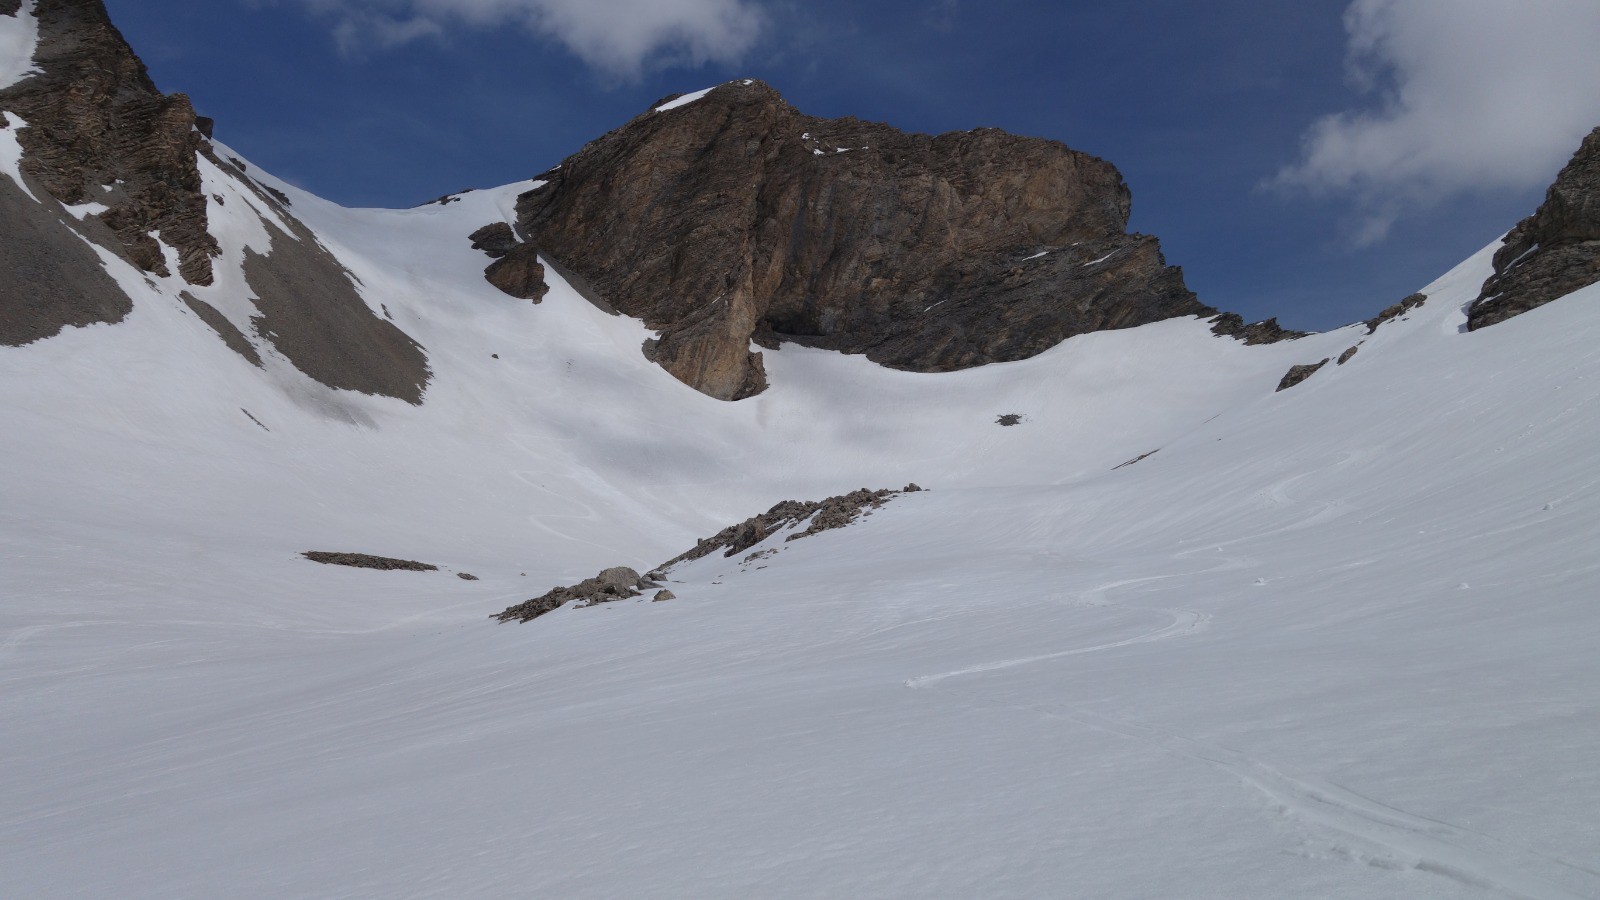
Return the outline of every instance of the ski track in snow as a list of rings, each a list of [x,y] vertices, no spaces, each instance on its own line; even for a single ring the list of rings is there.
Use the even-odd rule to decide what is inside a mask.
[[[980,705],[1026,712],[1115,735],[1206,764],[1234,777],[1265,796],[1277,812],[1314,830],[1335,832],[1344,838],[1328,842],[1333,855],[1396,871],[1412,869],[1528,900],[1578,900],[1600,896],[1600,871],[1532,848],[1519,846],[1457,824],[1414,814],[1329,782],[1295,777],[1247,753],[1148,725],[1134,723],[1078,707],[1053,709],[1012,704],[964,691],[953,692]],[[1170,640],[1203,631],[1211,617],[1188,610],[1162,610],[1174,618],[1169,626],[1129,639],[1026,658],[999,661],[906,680],[905,686],[918,690],[938,682],[1126,646]],[[1583,883],[1586,893],[1577,893],[1558,883],[1561,879]],[[1104,589],[1153,579],[1136,579],[1107,585]]]
[[[1518,846],[1453,823],[1414,814],[1328,782],[1298,778],[1246,753],[1147,725],[1133,723],[1077,707],[1066,711],[992,703],[1113,734],[1210,765],[1235,777],[1268,798],[1278,812],[1309,827],[1340,833],[1347,840],[1331,844],[1334,854],[1390,870],[1413,869],[1529,900],[1580,900],[1600,896],[1600,871],[1530,848]],[[1577,893],[1557,883],[1558,878],[1583,883],[1586,893]]]
[[[1092,653],[1131,645],[1157,642],[1194,634],[1206,629],[1211,619],[1210,615],[1189,610],[1158,610],[1172,617],[1169,625],[1132,638],[1036,656],[990,662],[941,673],[915,677],[906,681],[905,686],[915,689],[949,679],[1012,668],[1068,657]]]
[[[1412,869],[1528,900],[1572,900],[1600,896],[1600,871],[1453,823],[1417,815],[1328,782],[1298,778],[1244,752],[1152,726],[1115,718],[1078,706],[1063,710],[1021,706],[958,690],[953,692],[981,705],[1027,712],[1132,740],[1218,768],[1267,797],[1276,812],[1313,830],[1338,833],[1343,839],[1328,842],[1333,855],[1394,871]],[[1173,619],[1166,626],[1131,638],[1035,656],[989,662],[905,680],[905,687],[919,689],[950,680],[1140,644],[1150,644],[1193,635],[1208,628],[1212,616],[1191,610],[1163,609]],[[1105,607],[1107,591],[1186,575],[1177,574],[1112,581],[1079,595],[1082,606]],[[1199,575],[1246,568],[1251,560],[1231,558]],[[1275,502],[1288,502],[1284,491],[1304,475],[1282,481],[1269,492]],[[1576,893],[1557,882],[1561,879],[1582,881],[1589,893]],[[1321,519],[1329,506],[1323,505],[1308,520],[1283,530],[1293,530]]]

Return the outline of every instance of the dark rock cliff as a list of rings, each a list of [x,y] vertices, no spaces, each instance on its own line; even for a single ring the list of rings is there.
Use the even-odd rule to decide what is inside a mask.
[[[220,158],[209,138],[212,122],[196,115],[184,94],[162,95],[141,62],[110,21],[101,0],[40,0],[35,9],[40,29],[34,63],[41,71],[0,92],[0,123],[16,128],[24,186],[0,179],[0,342],[15,345],[49,337],[67,326],[120,321],[133,305],[74,232],[118,253],[146,272],[171,276],[162,243],[176,249],[178,274],[190,285],[211,286],[219,247],[210,231],[198,157],[203,155],[281,216],[293,235],[266,224],[274,239],[269,253],[247,251],[243,271],[260,314],[251,321],[258,345],[206,301],[185,292],[181,300],[252,366],[264,364],[257,346],[270,345],[305,375],[329,387],[394,397],[419,405],[431,375],[425,351],[398,327],[369,308],[348,271],[293,214],[286,196],[247,175],[241,162]],[[71,205],[98,203],[108,209],[79,223],[51,203],[35,203],[21,189]]]
[[[784,340],[866,356],[887,366],[918,371],[946,371],[1032,356],[1078,333],[1140,325],[1176,316],[1216,314],[1185,288],[1180,269],[1166,266],[1155,237],[1125,233],[1131,194],[1113,165],[1058,143],[982,129],[933,137],[854,119],[826,120],[803,115],[762,82],[731,82],[682,107],[646,113],[592,143],[542,177],[547,184],[519,198],[517,246],[495,246],[500,274],[521,260],[530,272],[539,254],[575,273],[612,306],[662,332],[646,353],[682,381],[714,397],[739,400],[765,388],[761,354],[749,345],[775,347]]]
[[[21,170],[64,205],[99,203],[110,208],[96,217],[115,234],[128,258],[144,271],[171,274],[153,232],[178,251],[180,273],[189,284],[208,285],[213,281],[212,260],[219,250],[207,227],[206,206],[195,156],[205,141],[189,99],[183,94],[164,95],[155,87],[145,67],[110,21],[100,0],[39,0],[35,9],[40,35],[34,63],[43,71],[0,92],[0,109],[11,111],[29,123],[16,134],[25,152]]]
[[[1520,222],[1508,235],[1494,259],[1495,272],[1469,310],[1469,331],[1501,322],[1600,281],[1600,128],[1593,130],[1547,192],[1546,199],[1536,213]]]

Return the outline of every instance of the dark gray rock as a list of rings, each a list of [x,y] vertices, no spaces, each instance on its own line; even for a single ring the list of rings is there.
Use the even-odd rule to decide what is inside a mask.
[[[1286,329],[1280,326],[1275,317],[1258,322],[1246,324],[1240,315],[1233,313],[1223,313],[1212,319],[1212,333],[1219,336],[1232,337],[1248,345],[1268,344],[1305,337],[1310,333]]]
[[[1022,414],[1010,413],[998,416],[995,423],[1005,427],[1009,427],[1021,424],[1024,420]]]
[[[97,222],[76,223],[60,210],[37,185],[32,185],[36,195],[45,198],[48,205],[37,202],[6,177],[0,176],[0,345],[19,346],[56,335],[64,328],[119,322],[132,310],[132,301],[107,272],[95,252],[79,236],[98,232],[103,245],[117,245],[117,238]]]
[[[613,567],[602,571],[596,578],[602,586],[614,589],[618,593],[636,589],[641,578],[638,572],[628,567]]]
[[[655,602],[667,601],[676,599],[676,595],[671,590],[660,590],[654,595],[653,600]]]
[[[1276,390],[1280,392],[1300,384],[1327,364],[1330,360],[1326,358],[1317,363],[1292,366],[1281,380]]]
[[[1411,310],[1424,304],[1427,299],[1427,294],[1415,293],[1388,307],[1372,318],[1365,321],[1369,335],[1375,333],[1378,327],[1388,322],[1401,317]]]
[[[189,308],[222,339],[225,344],[251,364],[259,368],[264,365],[257,349],[239,329],[219,311],[208,303],[193,296],[186,291],[179,296]]]
[[[1540,208],[1513,228],[1494,257],[1495,274],[1486,281],[1478,298],[1468,310],[1468,329],[1475,330],[1507,320],[1600,281],[1600,127],[1588,134],[1577,152],[1550,187]]]
[[[519,244],[509,223],[497,222],[485,226],[472,233],[469,238],[474,249],[481,251],[492,258],[498,259],[503,257]]]
[[[790,535],[785,541],[793,541],[849,525],[870,511],[881,507],[898,494],[923,490],[912,483],[903,491],[862,489],[821,501],[782,501],[766,511],[725,529],[711,537],[700,540],[695,548],[663,564],[662,569],[668,569],[680,563],[702,558],[720,550],[724,557],[732,557],[760,543],[780,530],[809,522],[805,531]]]
[[[1355,356],[1358,351],[1359,345],[1352,346],[1342,353],[1337,359],[1337,364],[1342,366]]]
[[[438,571],[438,566],[415,561],[358,553],[315,551],[307,551],[301,555],[311,561],[326,564],[389,571],[397,570],[410,571]]]
[[[284,220],[294,230],[294,240],[268,221],[262,223],[273,236],[271,253],[264,255],[247,249],[243,270],[261,314],[252,319],[254,329],[305,375],[329,387],[397,398],[419,406],[432,374],[423,348],[395,325],[372,311],[355,288],[353,277],[311,232],[285,211]]]
[[[521,253],[513,255],[507,255],[493,263],[486,269],[485,276],[490,283],[508,295],[522,299],[530,300],[537,305],[549,290],[545,280],[545,270],[536,253]]]
[[[599,575],[570,586],[557,587],[543,595],[513,606],[492,617],[501,622],[526,622],[552,611],[569,602],[577,601],[584,607],[641,596],[635,586],[641,577],[635,570],[625,567],[615,567],[602,571]]]

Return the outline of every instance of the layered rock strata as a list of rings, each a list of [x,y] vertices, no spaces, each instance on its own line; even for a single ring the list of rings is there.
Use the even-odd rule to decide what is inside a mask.
[[[209,285],[213,282],[212,262],[220,250],[207,228],[206,202],[195,157],[205,143],[210,121],[197,116],[185,94],[165,95],[156,88],[146,69],[108,17],[101,0],[39,0],[34,8],[40,35],[33,62],[40,71],[0,91],[0,108],[20,116],[28,125],[15,133],[24,151],[21,171],[58,201],[71,207],[94,203],[107,208],[93,216],[110,229],[128,259],[143,270],[165,276],[171,273],[160,243],[176,249],[178,273],[191,285]]]

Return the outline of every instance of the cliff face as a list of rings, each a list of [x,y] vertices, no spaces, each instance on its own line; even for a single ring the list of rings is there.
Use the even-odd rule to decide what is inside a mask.
[[[1055,142],[984,129],[931,137],[853,119],[827,120],[803,115],[760,81],[724,84],[692,102],[653,109],[592,143],[542,178],[545,184],[519,198],[518,245],[505,249],[497,271],[535,264],[539,253],[576,274],[611,305],[662,333],[645,351],[677,378],[714,397],[739,400],[765,388],[762,358],[750,345],[776,347],[781,340],[865,355],[881,364],[916,371],[945,371],[1032,356],[1077,333],[1139,325],[1181,315],[1214,313],[1186,289],[1179,270],[1166,266],[1154,237],[1126,234],[1130,193],[1113,165]]]
[[[212,260],[220,250],[207,228],[206,206],[195,158],[210,122],[197,117],[185,94],[164,95],[155,87],[143,65],[109,19],[100,0],[39,0],[34,11],[40,31],[34,62],[41,72],[0,92],[0,106],[28,122],[16,135],[23,149],[22,171],[63,205],[98,203],[109,208],[96,217],[112,231],[128,258],[146,272],[171,274],[154,232],[178,251],[180,275],[191,285],[212,284]]]
[[[176,274],[198,294],[213,283],[221,247],[209,229],[206,196],[197,158],[202,155],[279,216],[292,235],[262,219],[272,237],[270,247],[244,248],[241,266],[257,312],[248,324],[231,322],[201,297],[183,293],[182,300],[252,365],[262,366],[261,349],[269,345],[303,374],[329,387],[420,402],[431,375],[425,351],[393,323],[374,314],[343,265],[293,215],[286,197],[251,178],[238,161],[219,157],[210,139],[211,121],[197,116],[185,95],[160,93],[140,60],[111,23],[101,0],[39,0],[33,10],[39,29],[33,64],[39,71],[0,92],[0,128],[10,128],[22,150],[20,186],[0,177],[0,345],[17,345],[52,336],[65,327],[121,320],[133,306],[77,234],[119,253],[142,270],[165,278]],[[77,220],[63,213],[49,198],[72,207],[93,203],[106,208]],[[163,244],[177,255],[176,273],[172,273]]]
[[[1600,128],[1593,130],[1547,192],[1546,199],[1536,213],[1520,222],[1508,235],[1494,259],[1495,273],[1485,284],[1479,297],[1469,308],[1469,330],[1476,330],[1505,320],[1600,281]]]

